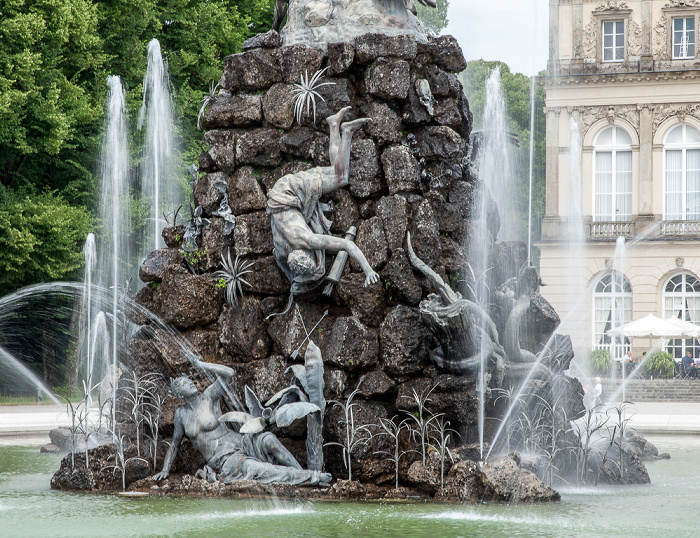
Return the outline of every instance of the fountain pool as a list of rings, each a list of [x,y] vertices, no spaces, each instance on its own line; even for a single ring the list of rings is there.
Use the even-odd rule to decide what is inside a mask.
[[[518,536],[674,536],[696,536],[697,516],[693,508],[694,494],[700,491],[700,469],[693,459],[700,449],[700,436],[648,436],[660,451],[672,453],[672,459],[647,463],[653,484],[646,486],[605,487],[563,490],[561,503],[541,505],[459,505],[412,503],[353,503],[252,500],[244,501],[224,498],[158,497],[131,499],[114,494],[74,493],[49,490],[50,475],[58,468],[59,457],[38,452],[37,446],[0,445],[0,518],[3,536],[120,536],[230,536],[234,533],[241,536],[283,535],[292,537],[343,536]]]

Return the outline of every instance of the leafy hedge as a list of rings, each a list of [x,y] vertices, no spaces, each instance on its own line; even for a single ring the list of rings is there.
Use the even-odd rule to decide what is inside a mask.
[[[13,193],[0,186],[0,296],[10,292],[17,287],[36,283],[64,278],[82,265],[82,256],[79,245],[84,240],[92,225],[90,214],[82,206],[71,206],[60,196],[54,193],[46,193],[30,196],[26,194]]]

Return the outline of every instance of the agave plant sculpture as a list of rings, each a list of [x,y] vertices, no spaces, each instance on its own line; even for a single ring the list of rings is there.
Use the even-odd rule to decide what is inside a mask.
[[[294,84],[295,88],[291,91],[295,94],[294,101],[294,115],[299,124],[305,111],[309,112],[309,105],[313,106],[313,121],[316,122],[316,98],[318,97],[325,102],[325,99],[316,91],[322,86],[336,84],[333,82],[319,82],[328,68],[324,68],[315,72],[311,78],[308,77],[308,70],[300,76],[300,84]]]
[[[279,392],[274,396],[263,406],[251,388],[245,386],[245,399],[248,412],[234,411],[226,413],[219,418],[219,422],[235,422],[243,424],[238,433],[245,434],[252,434],[262,432],[268,425],[276,425],[280,427],[288,427],[296,420],[315,412],[319,412],[320,408],[315,404],[309,402],[306,396],[299,387],[295,386],[288,387]],[[288,403],[286,396],[293,394],[299,401]],[[270,407],[277,404],[275,408]]]
[[[238,295],[242,300],[243,296],[242,283],[252,287],[250,283],[243,278],[245,274],[253,272],[250,268],[253,264],[249,261],[241,260],[237,254],[235,261],[232,264],[229,248],[227,256],[227,260],[221,253],[222,264],[224,269],[214,272],[212,277],[217,280],[224,280],[226,284],[226,300],[229,305],[234,306],[239,306]]]
[[[218,82],[215,86],[214,81],[211,81],[208,93],[201,99],[201,107],[198,114],[197,123],[197,130],[201,130],[201,123],[202,119],[207,107],[216,99],[216,93],[219,86]]]

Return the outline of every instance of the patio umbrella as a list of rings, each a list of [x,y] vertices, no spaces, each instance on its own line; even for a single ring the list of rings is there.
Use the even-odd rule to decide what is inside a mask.
[[[688,321],[683,320],[675,317],[671,317],[664,320],[679,328],[682,332],[682,336],[679,338],[696,338],[700,337],[700,326]]]
[[[647,337],[651,339],[655,337],[662,338],[684,338],[682,329],[675,324],[671,322],[650,314],[638,320],[633,321],[619,327],[607,331],[608,336],[618,337],[622,336],[627,337]]]

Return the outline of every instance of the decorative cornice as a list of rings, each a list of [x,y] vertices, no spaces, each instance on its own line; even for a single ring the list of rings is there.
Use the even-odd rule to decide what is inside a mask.
[[[612,0],[608,0],[608,1],[597,6],[593,11],[593,13],[609,12],[613,11],[631,11],[631,10],[625,1]]]
[[[583,135],[585,135],[594,123],[602,119],[607,119],[608,124],[614,124],[618,118],[625,120],[634,127],[635,131],[639,132],[639,111],[637,105],[630,105],[614,106],[604,106],[582,107],[581,111],[583,127]]]
[[[654,116],[652,122],[652,133],[655,134],[659,126],[672,116],[676,116],[680,122],[685,122],[687,116],[691,116],[700,120],[700,104],[694,103],[688,103],[686,104],[678,104],[674,105],[670,104],[658,105],[654,107]]]
[[[700,6],[700,2],[697,0],[673,0],[669,3],[664,5],[663,9],[681,8],[688,7],[696,7]]]

